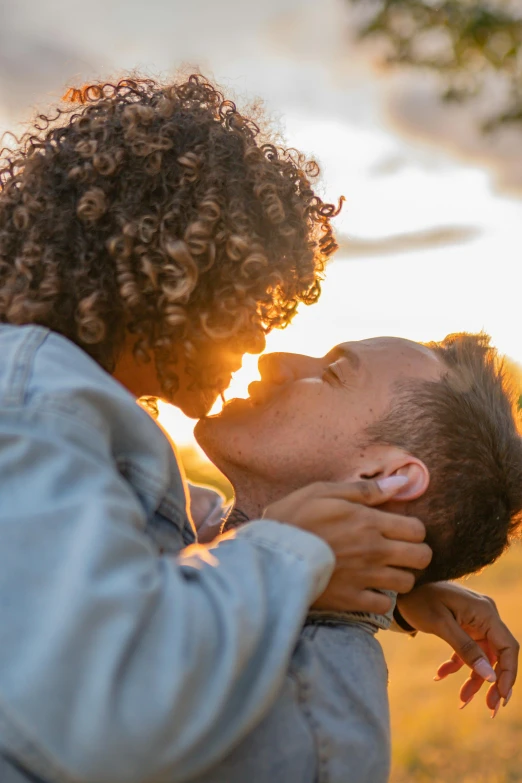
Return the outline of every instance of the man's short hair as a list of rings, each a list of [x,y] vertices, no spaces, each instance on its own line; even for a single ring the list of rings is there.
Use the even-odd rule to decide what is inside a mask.
[[[419,578],[419,582],[453,579],[476,571],[494,562],[506,548],[522,520],[522,443],[517,424],[519,419],[512,382],[487,335],[453,334],[439,342],[426,345],[441,359],[447,370],[438,381],[410,381],[400,384],[397,396],[389,413],[367,431],[371,442],[387,443],[404,449],[424,462],[430,471],[430,486],[423,497],[409,504],[408,512],[422,519],[427,529],[427,543],[434,549],[432,562]]]

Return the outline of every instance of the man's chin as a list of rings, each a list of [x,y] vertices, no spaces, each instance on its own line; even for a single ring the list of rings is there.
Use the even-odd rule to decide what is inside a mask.
[[[221,469],[221,459],[223,446],[227,441],[220,429],[219,417],[213,416],[211,417],[203,417],[198,420],[196,424],[193,432],[196,442],[211,462]]]
[[[215,429],[221,433],[222,427],[226,427],[229,422],[232,423],[238,414],[246,409],[250,409],[251,405],[246,400],[240,399],[235,399],[225,403],[221,411],[211,415],[204,415],[200,417],[194,428],[194,435],[198,443],[200,434],[204,441],[206,432],[211,433]]]

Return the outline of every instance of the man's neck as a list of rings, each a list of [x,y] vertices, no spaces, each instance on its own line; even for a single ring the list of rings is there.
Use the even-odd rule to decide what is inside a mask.
[[[223,526],[223,533],[233,529],[237,528],[250,521],[250,517],[244,512],[235,505],[229,513]]]
[[[224,526],[224,531],[236,528],[248,521],[261,518],[265,508],[272,503],[288,494],[288,490],[279,489],[275,491],[266,487],[261,487],[257,482],[248,486],[234,487],[236,492],[234,505],[232,510],[229,514]]]
[[[258,499],[255,492],[242,491],[236,489],[234,505],[226,520],[223,529],[224,532],[238,527],[253,519],[257,519],[261,516],[264,506]]]

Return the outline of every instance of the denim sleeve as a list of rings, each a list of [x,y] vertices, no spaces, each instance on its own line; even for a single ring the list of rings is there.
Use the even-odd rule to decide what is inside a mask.
[[[145,780],[183,782],[215,764],[260,721],[276,698],[309,604],[325,587],[333,567],[333,552],[317,537],[275,522],[259,521],[209,547],[198,546],[182,551],[179,557],[159,556],[144,533],[146,518],[136,495],[114,466],[109,447],[99,448],[100,435],[80,421],[52,411],[0,410],[0,654],[0,750],[37,778],[58,783],[141,783]]]

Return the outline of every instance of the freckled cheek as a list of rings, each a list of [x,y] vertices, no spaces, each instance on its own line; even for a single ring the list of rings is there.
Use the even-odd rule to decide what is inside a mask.
[[[269,411],[270,418],[287,425],[300,426],[308,425],[323,415],[324,406],[316,392],[313,394],[293,394],[286,397],[282,396],[273,406]]]
[[[237,434],[227,437],[225,443],[227,451],[237,454],[242,454],[247,439],[238,432]]]
[[[321,384],[307,381],[299,388],[294,388],[291,393],[284,393],[265,411],[260,410],[250,421],[245,420],[244,425],[236,431],[230,441],[235,450],[241,447],[246,455],[248,447],[258,451],[265,445],[271,444],[274,449],[282,450],[291,448],[315,451],[318,446],[328,441],[328,434],[332,429],[331,425],[325,426],[325,417],[327,417],[328,404],[321,392]]]

